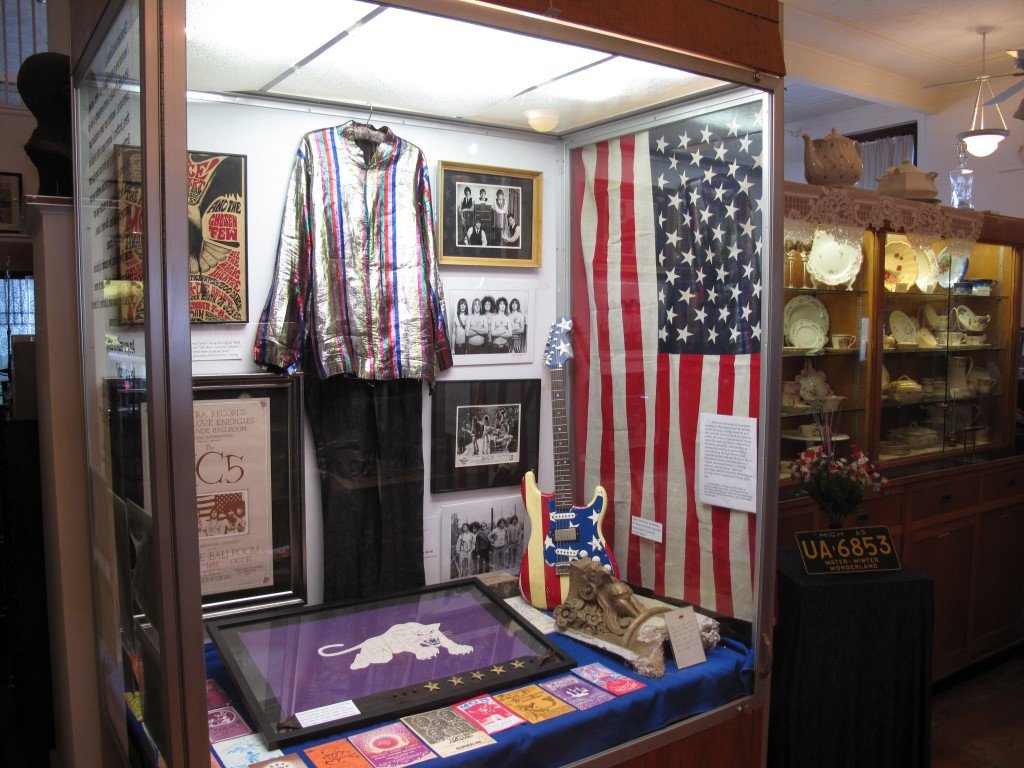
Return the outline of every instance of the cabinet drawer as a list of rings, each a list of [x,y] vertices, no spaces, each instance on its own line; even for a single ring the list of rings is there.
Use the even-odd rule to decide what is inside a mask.
[[[910,493],[910,516],[913,521],[950,513],[976,505],[979,500],[979,491],[978,484],[966,478],[940,483],[932,483],[913,489]]]
[[[1024,466],[1020,465],[1015,466],[989,472],[982,475],[981,490],[981,502],[987,502],[1007,498],[1024,494]]]
[[[873,526],[886,526],[890,528],[902,526],[903,522],[903,508],[905,496],[901,489],[896,492],[888,492],[875,498],[870,499],[864,503],[864,511],[867,516],[866,525]]]

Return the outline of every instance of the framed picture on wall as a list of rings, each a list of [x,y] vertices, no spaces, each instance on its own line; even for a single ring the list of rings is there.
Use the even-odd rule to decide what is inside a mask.
[[[267,374],[193,377],[193,408],[195,443],[196,529],[199,545],[201,590],[204,618],[246,611],[305,603],[304,527],[301,422],[301,376]],[[120,562],[132,562],[137,570],[126,583],[134,585],[135,594],[121,600],[144,614],[151,611],[143,563],[152,544],[147,471],[149,450],[146,430],[141,429],[146,417],[145,382],[111,379],[108,384],[112,479],[115,508],[124,510],[125,533],[119,539],[132,549]]]
[[[540,267],[541,263],[541,226],[542,172],[473,165],[442,161],[439,165],[439,263],[484,266]]]
[[[188,228],[190,287],[190,320],[195,324],[248,322],[247,268],[246,155],[190,151],[188,163]],[[142,298],[143,216],[141,186],[141,155],[138,146],[119,146],[117,155],[119,215],[119,287],[113,292],[122,299],[121,320],[128,325],[144,320]]]
[[[444,277],[444,288],[448,315],[449,333],[455,366],[509,363],[530,363],[533,359],[533,332],[536,312],[534,287],[532,281],[498,278]]]
[[[518,486],[527,470],[537,470],[539,447],[539,423],[541,383],[539,379],[481,381],[438,381],[432,400],[431,437],[431,493],[438,493],[494,487]]]
[[[22,192],[22,174],[2,172],[0,176],[0,232],[20,232],[22,228],[21,214]]]
[[[441,580],[470,577],[490,572],[502,571],[517,575],[524,550],[529,537],[529,522],[522,496],[518,492],[499,497],[443,505],[441,512]]]

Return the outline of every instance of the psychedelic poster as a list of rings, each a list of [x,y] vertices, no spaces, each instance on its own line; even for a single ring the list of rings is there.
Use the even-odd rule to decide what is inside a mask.
[[[189,270],[190,274],[190,318],[193,323],[248,322],[246,219],[246,156],[203,152],[189,152],[187,182]],[[143,278],[143,211],[141,154],[138,147],[118,147],[118,190],[119,286],[109,289],[110,296],[121,297],[122,308],[118,318],[125,324],[140,323],[144,318],[141,289]]]

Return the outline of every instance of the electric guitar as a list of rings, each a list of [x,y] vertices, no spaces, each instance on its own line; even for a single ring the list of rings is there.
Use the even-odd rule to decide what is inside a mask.
[[[599,485],[587,507],[572,505],[572,477],[565,389],[565,365],[573,356],[568,334],[572,327],[571,319],[563,315],[552,325],[547,342],[544,360],[551,374],[555,478],[555,492],[544,493],[539,490],[534,472],[528,472],[522,482],[521,490],[530,524],[530,537],[520,567],[520,584],[523,597],[535,607],[550,610],[564,601],[568,592],[569,571],[572,561],[586,558],[599,562],[616,577],[618,569],[611,551],[607,548],[601,527],[607,504],[607,492]]]

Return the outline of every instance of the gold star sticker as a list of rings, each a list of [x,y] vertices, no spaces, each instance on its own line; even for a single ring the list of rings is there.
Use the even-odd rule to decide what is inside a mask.
[[[472,672],[470,676],[477,680],[482,680],[485,676],[484,672],[477,671],[473,672]]]
[[[494,674],[499,675],[504,673],[504,666],[494,665],[490,669]]]
[[[448,678],[448,682],[453,686],[458,686],[463,684],[463,678],[461,677],[451,676],[453,677]]]
[[[516,660],[511,663],[511,666],[515,669],[521,669],[525,668],[526,664],[523,660]]]
[[[440,689],[440,685],[436,682],[429,682],[423,687],[427,690],[436,692]]]

